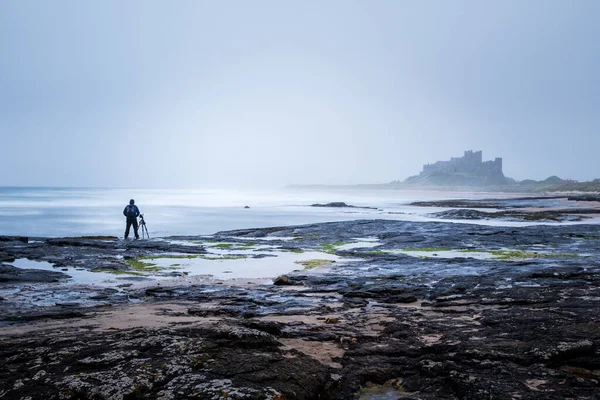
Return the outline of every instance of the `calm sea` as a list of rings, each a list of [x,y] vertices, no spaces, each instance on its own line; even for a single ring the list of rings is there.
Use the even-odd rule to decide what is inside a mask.
[[[52,237],[88,235],[123,235],[125,220],[122,213],[130,198],[134,198],[145,218],[151,237],[161,237],[175,235],[207,235],[224,230],[303,224],[320,222],[378,218],[421,221],[432,220],[425,215],[441,209],[423,208],[408,206],[411,201],[451,198],[478,198],[494,196],[489,194],[405,191],[339,191],[323,192],[292,189],[272,191],[200,190],[162,190],[78,188],[0,187],[0,235],[48,236]],[[323,203],[341,201],[358,206],[374,207],[378,210],[321,208],[309,207],[314,203]]]

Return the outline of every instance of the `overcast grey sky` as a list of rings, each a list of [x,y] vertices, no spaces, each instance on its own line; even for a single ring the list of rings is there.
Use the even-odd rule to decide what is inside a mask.
[[[140,187],[202,187],[246,185],[279,186],[296,183],[373,183],[403,179],[420,171],[422,164],[461,155],[466,149],[483,150],[485,160],[504,156],[504,174],[519,179],[542,179],[552,174],[584,181],[600,176],[600,0],[355,1],[68,1],[6,0],[0,2],[0,131],[2,146],[0,185],[34,185]]]

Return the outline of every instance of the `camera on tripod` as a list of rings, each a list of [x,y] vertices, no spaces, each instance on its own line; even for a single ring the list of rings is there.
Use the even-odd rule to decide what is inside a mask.
[[[144,214],[140,214],[139,217],[140,218],[139,225],[140,229],[141,227],[142,239],[143,239],[145,233],[146,238],[150,238],[147,228],[146,223],[144,219]]]

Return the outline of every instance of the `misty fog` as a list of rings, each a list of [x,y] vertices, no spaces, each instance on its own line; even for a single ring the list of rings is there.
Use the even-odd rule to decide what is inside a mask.
[[[435,2],[389,1],[341,1],[167,2],[149,1],[55,2],[11,1],[0,2],[0,132],[4,157],[0,158],[0,185],[34,185],[167,188],[234,187],[279,187],[291,184],[335,184],[380,183],[403,179],[419,172],[423,164],[462,155],[464,150],[482,150],[485,158],[503,157],[506,177],[543,179],[550,175],[581,180],[599,178],[600,118],[600,57],[596,48],[600,39],[599,1],[469,1]]]

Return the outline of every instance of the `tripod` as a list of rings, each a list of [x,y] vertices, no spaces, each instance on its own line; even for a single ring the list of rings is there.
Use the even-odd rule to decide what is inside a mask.
[[[147,239],[151,238],[150,237],[147,228],[146,223],[144,219],[143,214],[140,214],[139,229],[141,230],[142,238],[143,240],[144,236],[144,231]]]

